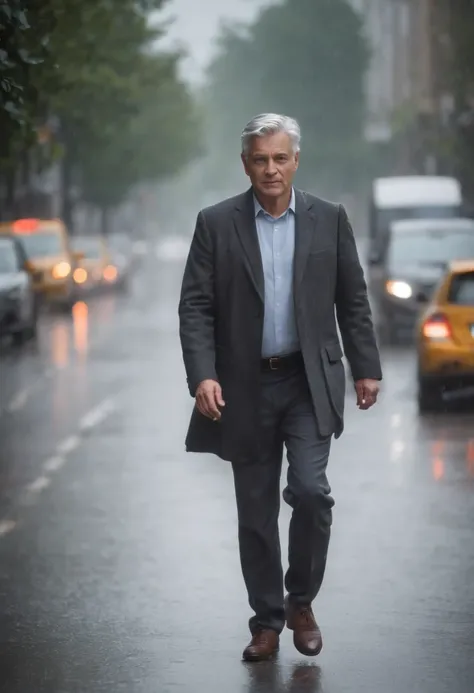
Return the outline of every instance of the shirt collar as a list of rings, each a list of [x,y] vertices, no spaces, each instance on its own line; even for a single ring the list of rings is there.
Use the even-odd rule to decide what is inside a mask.
[[[256,218],[259,214],[261,212],[268,215],[268,213],[263,209],[254,193],[254,202],[255,216]],[[292,189],[291,196],[289,206],[287,210],[280,216],[282,216],[287,213],[288,209],[295,213],[295,191],[293,187]]]

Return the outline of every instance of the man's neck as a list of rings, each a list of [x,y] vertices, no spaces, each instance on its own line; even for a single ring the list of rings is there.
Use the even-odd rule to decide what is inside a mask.
[[[267,213],[273,217],[280,217],[289,207],[292,195],[292,188],[289,192],[281,197],[276,198],[272,197],[269,198],[259,195],[254,191],[255,196],[262,207]]]

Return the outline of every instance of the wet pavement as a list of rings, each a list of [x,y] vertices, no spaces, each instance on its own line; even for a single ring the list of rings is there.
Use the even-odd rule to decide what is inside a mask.
[[[414,357],[409,348],[383,352],[385,378],[380,404],[370,412],[358,412],[348,385],[346,432],[333,446],[329,475],[336,501],[332,541],[325,583],[314,608],[326,642],[322,654],[313,661],[295,652],[289,631],[283,633],[281,651],[276,662],[247,665],[239,661],[248,637],[246,596],[239,566],[232,479],[229,465],[211,456],[186,455],[183,440],[192,402],[187,392],[177,334],[176,305],[181,273],[179,258],[168,252],[166,264],[150,252],[128,296],[104,296],[76,306],[72,317],[54,314],[42,316],[39,345],[16,350],[0,346],[0,607],[1,614],[0,691],[7,693],[315,693],[473,693],[474,681],[474,411],[419,417],[415,402]],[[281,519],[284,554],[289,509],[284,507]]]

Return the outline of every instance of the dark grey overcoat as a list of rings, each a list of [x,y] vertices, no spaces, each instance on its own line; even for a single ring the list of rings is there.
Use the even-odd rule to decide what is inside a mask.
[[[220,423],[212,422],[194,409],[186,439],[186,450],[192,452],[210,452],[233,462],[252,457],[258,446],[258,413],[260,380],[260,365],[264,308],[264,278],[255,220],[253,196],[252,189],[199,212],[196,227],[183,277],[179,309],[181,343],[190,394],[194,396],[198,384],[206,378],[220,381],[226,405]],[[294,270],[294,295],[296,319],[300,342],[320,434],[340,436],[343,430],[345,380],[342,351],[337,332],[336,317],[354,380],[365,378],[381,379],[382,375],[365,282],[350,224],[344,208],[296,190],[296,228]]]

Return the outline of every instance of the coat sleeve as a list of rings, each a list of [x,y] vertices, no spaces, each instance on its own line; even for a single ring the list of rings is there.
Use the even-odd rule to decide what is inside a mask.
[[[354,381],[366,378],[382,380],[381,365],[367,292],[367,287],[362,267],[359,258],[352,228],[345,210],[343,206],[339,206],[338,227],[338,251],[336,297],[336,314],[343,342],[345,354],[349,363]]]
[[[183,276],[179,306],[180,338],[189,391],[193,398],[200,382],[207,379],[217,380],[215,364],[214,303],[214,253],[212,236],[206,224],[202,210],[198,215],[195,230]]]

